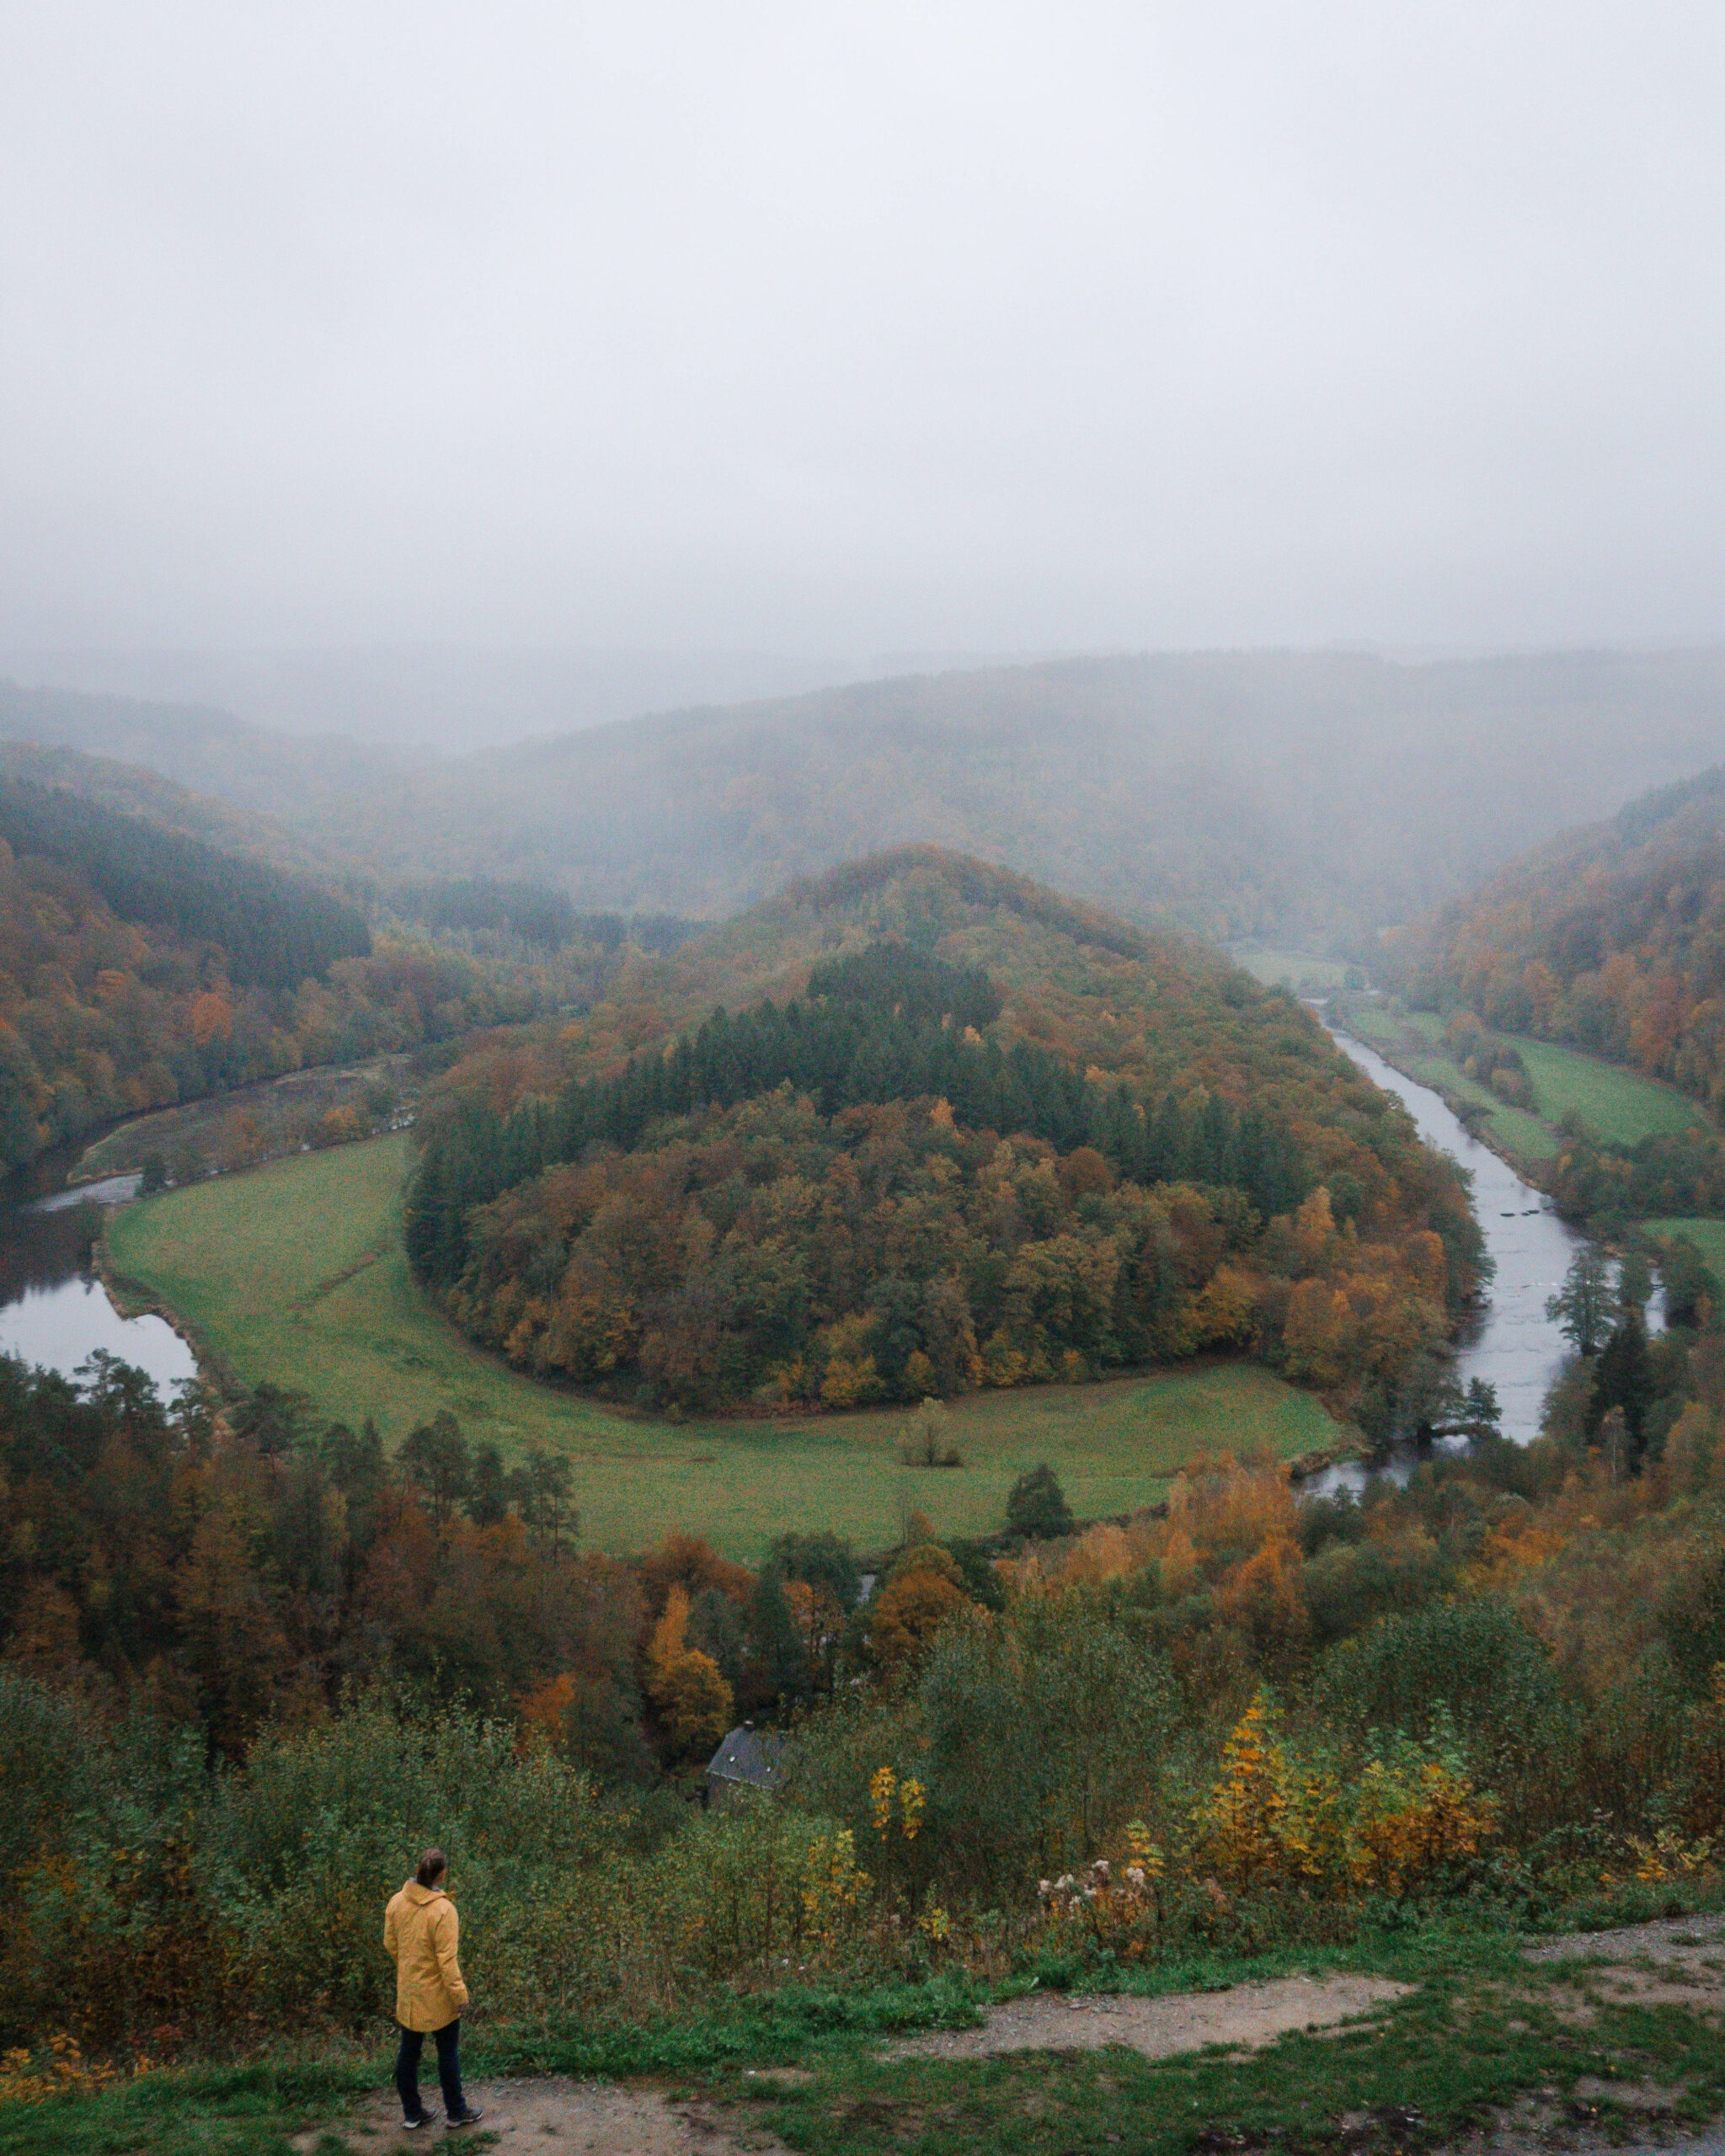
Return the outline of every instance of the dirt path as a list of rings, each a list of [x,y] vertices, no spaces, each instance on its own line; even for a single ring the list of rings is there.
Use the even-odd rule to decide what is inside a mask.
[[[1095,2050],[1116,2043],[1160,2059],[1217,2043],[1248,2052],[1295,2031],[1334,2028],[1408,1993],[1407,1984],[1370,1977],[1344,1975],[1322,1978],[1296,1977],[1239,1985],[1225,1991],[1146,1998],[1126,1995],[1033,1993],[987,2009],[982,2027],[929,2033],[894,2046],[888,2057],[972,2057],[1019,2050]]]
[[[1335,2031],[1405,1995],[1411,1987],[1382,1978],[1350,1974],[1242,1984],[1226,1990],[1146,1999],[1124,1995],[1033,1993],[986,2009],[981,2025],[969,2030],[929,2032],[895,2045],[885,2057],[966,2059],[1022,2050],[1092,2051],[1119,2043],[1155,2059],[1221,2044],[1242,2055],[1298,2030]],[[784,2156],[782,2144],[729,2106],[673,2098],[649,2086],[550,2078],[475,2083],[470,2094],[486,2111],[475,2144],[633,2156]],[[1532,1962],[1577,1964],[1576,2015],[1589,2013],[1591,1997],[1657,2004],[1667,1999],[1725,2014],[1725,1916],[1685,1919],[1530,1942],[1525,1956]],[[1461,2144],[1451,2156],[1524,2156],[1561,2148],[1576,2156],[1604,2156],[1605,2141],[1575,2117],[1533,2100]],[[461,2136],[402,2131],[393,2091],[383,2092],[340,2131],[352,2154],[458,2144]],[[1647,2148],[1659,2147],[1671,2156],[1725,2156],[1725,2135],[1655,2139],[1657,2121],[1674,2092],[1615,2082],[1597,2095],[1648,2115]],[[330,2127],[302,2134],[294,2146],[309,2153]],[[789,2084],[806,2076],[788,2068],[758,2079]],[[1584,2105],[1595,2092],[1579,2085],[1575,2093]],[[1361,2126],[1344,2119],[1343,2142]]]
[[[983,2025],[969,2031],[933,2032],[895,2046],[886,2056],[964,2058],[1017,2050],[1092,2050],[1119,2043],[1158,2058],[1220,2042],[1245,2052],[1295,2030],[1335,2028],[1405,1993],[1410,1987],[1383,1979],[1348,1975],[1323,1979],[1295,1978],[1159,1999],[1038,1993],[985,2009]],[[671,2098],[651,2088],[547,2077],[529,2080],[474,2082],[469,2094],[486,2114],[474,2139],[494,2133],[499,2145],[623,2156],[762,2156],[783,2148],[778,2140],[740,2119],[735,2110]],[[352,2152],[443,2146],[442,2129],[409,2132],[401,2127],[396,2100],[390,2091],[374,2100],[342,2131]],[[760,2073],[761,2082],[788,2084],[806,2078],[795,2068]],[[294,2147],[309,2153],[329,2128],[319,2127],[298,2137]]]
[[[403,2130],[393,2091],[369,2103],[358,2116],[338,2129],[320,2126],[295,2138],[294,2148],[310,2153],[326,2133],[340,2132],[352,2153],[495,2147],[608,2156],[788,2156],[780,2141],[701,2102],[674,2100],[660,2091],[642,2087],[550,2076],[526,2080],[491,2080],[471,2085],[468,2100],[483,2105],[484,2117],[477,2129],[450,2134],[440,2125],[414,2132]]]

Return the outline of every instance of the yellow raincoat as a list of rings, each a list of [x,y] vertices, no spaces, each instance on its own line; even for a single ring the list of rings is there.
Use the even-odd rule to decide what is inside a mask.
[[[396,2018],[401,2027],[422,2031],[435,2031],[456,2020],[469,2004],[469,1994],[457,1963],[458,1919],[456,1908],[441,1886],[427,1888],[410,1878],[387,1905],[383,1942],[398,1967]]]

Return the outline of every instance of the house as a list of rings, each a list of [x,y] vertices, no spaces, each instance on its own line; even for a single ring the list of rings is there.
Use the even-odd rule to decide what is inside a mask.
[[[728,1732],[707,1767],[704,1782],[705,1802],[713,1809],[736,1803],[749,1793],[772,1793],[782,1786],[788,1762],[786,1740],[777,1732],[756,1732],[752,1723],[745,1723]]]

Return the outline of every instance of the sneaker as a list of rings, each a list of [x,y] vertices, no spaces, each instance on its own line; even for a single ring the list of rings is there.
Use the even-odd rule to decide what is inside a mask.
[[[447,2128],[462,2127],[477,2123],[483,2116],[483,2108],[471,2105],[460,2114],[449,2116],[445,2121]]]
[[[422,2111],[419,2116],[403,2119],[403,2129],[410,2131],[425,2127],[435,2122],[435,2115],[428,2111]]]

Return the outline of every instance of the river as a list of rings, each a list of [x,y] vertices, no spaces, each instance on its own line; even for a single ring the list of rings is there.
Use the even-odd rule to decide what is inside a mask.
[[[1458,1380],[1483,1379],[1497,1388],[1505,1435],[1524,1444],[1536,1434],[1544,1396],[1567,1351],[1567,1343],[1544,1311],[1582,1241],[1554,1215],[1548,1201],[1471,1134],[1437,1094],[1403,1076],[1365,1045],[1339,1033],[1337,1043],[1375,1082],[1406,1103],[1423,1138],[1470,1171],[1477,1212],[1495,1269],[1488,1304],[1466,1321],[1455,1366]],[[124,1201],[136,1189],[136,1177],[68,1192],[62,1184],[77,1155],[45,1158],[0,1212],[0,1351],[71,1375],[99,1349],[142,1367],[163,1389],[196,1375],[192,1353],[168,1325],[158,1317],[123,1318],[90,1268],[91,1250],[100,1225],[100,1204]],[[1358,1470],[1343,1470],[1342,1479],[1357,1479]]]
[[[0,1214],[0,1352],[71,1376],[97,1352],[104,1352],[146,1370],[162,1391],[197,1375],[192,1352],[169,1325],[157,1316],[123,1318],[91,1268],[92,1248],[100,1230],[103,1204],[120,1202],[133,1194],[138,1178],[131,1175],[67,1192],[62,1184],[78,1149],[64,1156],[46,1156],[10,1190]]]
[[[1469,1171],[1476,1212],[1495,1270],[1485,1305],[1464,1320],[1454,1374],[1461,1385],[1477,1378],[1493,1385],[1499,1400],[1503,1434],[1521,1444],[1538,1435],[1542,1401],[1571,1348],[1544,1309],[1585,1240],[1559,1220],[1548,1199],[1468,1131],[1437,1093],[1403,1075],[1364,1043],[1336,1032],[1337,1044],[1384,1090],[1392,1092],[1406,1104],[1423,1140]]]

